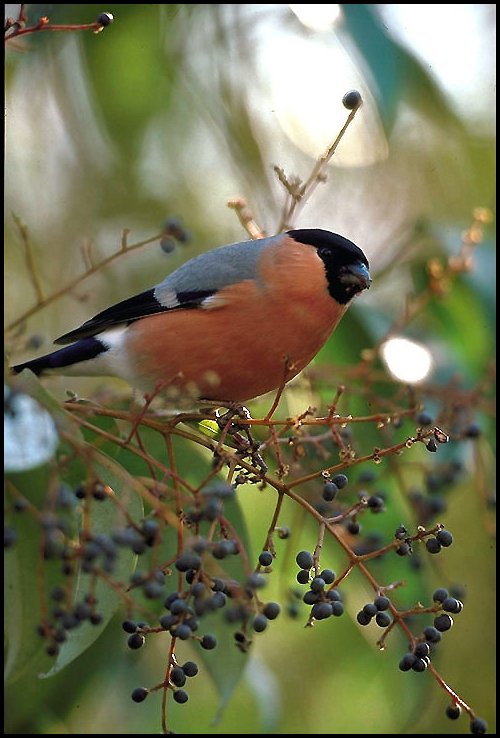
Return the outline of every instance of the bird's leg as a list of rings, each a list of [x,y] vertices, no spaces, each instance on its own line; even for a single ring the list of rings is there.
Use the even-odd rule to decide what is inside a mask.
[[[247,420],[251,420],[251,415],[247,408],[242,405],[232,405],[227,411],[216,418],[219,427],[223,433],[231,437],[236,447],[238,453],[242,458],[249,457],[254,465],[258,467],[262,477],[268,470],[268,468],[259,452],[260,447],[260,443],[254,439],[251,434],[251,426],[248,424],[238,423],[237,417]]]

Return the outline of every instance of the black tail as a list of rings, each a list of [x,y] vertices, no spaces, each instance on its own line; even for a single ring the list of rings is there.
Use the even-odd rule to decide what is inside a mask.
[[[105,346],[97,338],[91,337],[78,341],[72,345],[45,355],[33,360],[22,363],[11,368],[14,373],[19,373],[26,368],[32,370],[38,377],[48,371],[63,368],[84,361],[92,359],[107,350]]]

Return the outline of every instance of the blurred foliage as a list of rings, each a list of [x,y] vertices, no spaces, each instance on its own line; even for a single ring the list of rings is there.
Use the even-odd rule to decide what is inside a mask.
[[[445,260],[457,253],[476,206],[493,207],[495,140],[490,128],[462,118],[422,63],[385,27],[379,5],[343,5],[341,21],[329,32],[314,33],[300,24],[287,5],[33,5],[27,6],[29,24],[46,15],[52,23],[90,23],[107,10],[116,20],[102,32],[37,32],[8,42],[6,56],[6,321],[8,325],[38,300],[25,256],[27,241],[43,295],[50,295],[84,271],[90,252],[96,262],[118,249],[124,228],[134,243],[160,232],[167,217],[178,217],[192,236],[168,255],[153,243],[117,260],[7,334],[7,351],[18,362],[114,301],[147,288],[194,254],[247,236],[226,201],[244,196],[258,224],[270,234],[280,221],[285,195],[271,168],[276,165],[304,180],[345,120],[342,93],[357,85],[365,103],[341,144],[338,155],[372,146],[374,157],[354,165],[330,166],[328,178],[302,210],[294,227],[322,227],[343,233],[361,245],[369,257],[374,284],[369,294],[353,307],[303,379],[284,394],[281,416],[301,413],[312,402],[327,408],[340,381],[354,381],[348,369],[359,364],[364,351],[378,345],[410,299],[427,284],[429,259]],[[173,728],[184,733],[468,733],[468,720],[449,721],[443,714],[448,701],[429,674],[402,674],[396,666],[407,644],[397,633],[379,653],[372,630],[357,626],[355,613],[371,594],[356,572],[345,593],[348,616],[304,629],[305,607],[298,620],[283,616],[254,641],[246,667],[232,643],[214,662],[215,651],[205,655],[202,675],[190,682],[190,704],[169,707]],[[492,613],[495,606],[490,512],[495,448],[491,382],[495,328],[493,229],[486,226],[482,243],[474,251],[472,271],[461,273],[440,298],[436,295],[402,332],[430,347],[436,362],[433,384],[416,390],[437,416],[454,390],[473,398],[467,407],[482,429],[481,439],[442,447],[436,455],[416,451],[405,471],[405,486],[425,487],[429,466],[459,459],[463,474],[446,496],[448,506],[440,521],[455,533],[455,546],[413,572],[401,558],[373,562],[373,570],[382,581],[409,580],[404,593],[409,607],[441,585],[462,584],[466,589],[465,607],[434,661],[451,686],[495,729]],[[145,707],[129,700],[132,688],[162,679],[168,642],[133,653],[127,647],[111,592],[102,626],[71,639],[65,668],[50,678],[35,679],[52,667],[35,634],[39,547],[34,519],[9,512],[22,543],[6,553],[6,623],[10,677],[6,692],[6,733],[155,733],[159,730],[160,694],[150,695]],[[294,87],[286,66],[305,46],[333,48],[347,56],[353,74],[303,65],[318,94],[318,119],[324,115],[321,98],[338,97],[339,124],[332,120],[330,139],[317,141],[315,155],[302,145],[300,120],[292,137],[281,122],[276,84]],[[265,598],[281,600],[295,583],[294,552],[315,546],[317,525],[287,499],[282,517],[294,531],[291,541],[281,541]],[[250,484],[241,489],[231,519],[255,559],[262,547],[275,500]],[[130,514],[140,518],[143,465],[128,450],[104,443],[99,446],[101,473],[129,495]],[[400,399],[377,358],[373,366],[381,380],[341,397],[338,411],[355,416],[387,411]],[[37,383],[22,386],[52,412],[59,427],[68,429],[66,415],[51,398],[66,399],[65,390],[103,398],[110,387],[124,388],[111,381],[50,379],[43,394]],[[392,502],[383,525],[388,537],[411,512],[390,459],[375,468],[376,483]],[[8,476],[34,505],[54,486],[49,464],[33,471]],[[194,480],[207,472],[209,457],[179,441],[175,452],[184,476]],[[372,448],[395,438],[369,424],[355,429],[359,448]],[[327,541],[324,555],[332,569],[343,565],[334,541]],[[164,460],[165,450],[154,435],[147,436],[150,455]],[[304,471],[318,468],[318,459],[309,450],[302,462]],[[79,443],[96,444],[97,433],[78,431]],[[363,489],[362,468],[352,473],[352,490]],[[274,55],[273,70],[262,64],[275,47],[289,52]],[[313,500],[317,486],[310,483],[296,491]],[[93,520],[105,528],[113,523],[100,510]],[[259,401],[250,408],[255,418],[270,405]],[[371,516],[366,529],[380,530],[380,516]],[[114,433],[114,420],[91,422]],[[410,420],[402,422],[401,436],[415,432]],[[213,716],[235,688],[217,723]],[[12,213],[27,227],[25,239]],[[181,643],[186,660],[194,655]],[[473,13],[492,6],[470,6]]]

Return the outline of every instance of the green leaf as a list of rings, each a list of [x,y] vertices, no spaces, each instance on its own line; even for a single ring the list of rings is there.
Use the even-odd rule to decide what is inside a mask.
[[[14,682],[29,668],[33,669],[35,665],[42,668],[51,663],[50,657],[45,654],[45,644],[37,632],[37,626],[40,622],[41,616],[39,598],[39,568],[36,563],[40,560],[40,524],[36,517],[26,511],[8,523],[16,530],[18,539],[15,545],[4,554],[4,623],[7,654],[5,669],[6,684]],[[44,465],[33,470],[6,475],[7,481],[28,500],[37,506],[47,495],[50,476],[50,466]],[[44,574],[44,581],[48,587],[55,578],[48,569]]]

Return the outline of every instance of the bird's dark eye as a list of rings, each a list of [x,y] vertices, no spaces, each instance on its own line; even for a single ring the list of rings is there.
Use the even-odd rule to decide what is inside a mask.
[[[332,254],[332,250],[330,248],[326,247],[322,247],[318,250],[320,257],[324,260],[330,258]]]

